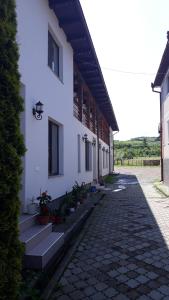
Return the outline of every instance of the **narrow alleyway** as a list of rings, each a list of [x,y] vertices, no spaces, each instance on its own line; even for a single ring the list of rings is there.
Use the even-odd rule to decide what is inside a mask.
[[[111,191],[106,191],[106,195],[95,209],[87,222],[83,232],[83,237],[80,242],[78,247],[60,280],[57,290],[53,292],[51,299],[64,300],[71,299],[75,300],[82,299],[86,300],[89,299],[95,300],[110,299],[169,299],[169,199],[158,193],[152,186],[152,181],[159,176],[159,170],[147,168],[135,169],[126,169],[121,169],[118,183],[114,184]]]

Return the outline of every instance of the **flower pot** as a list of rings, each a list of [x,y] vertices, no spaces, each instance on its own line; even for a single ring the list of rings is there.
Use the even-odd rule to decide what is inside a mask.
[[[55,223],[55,219],[56,217],[54,216],[50,216],[49,218],[49,222],[54,223]]]
[[[37,220],[40,225],[47,225],[49,221],[49,216],[39,216],[41,215],[37,216]]]
[[[61,216],[55,216],[55,222],[56,224],[60,224],[63,223],[63,217]]]
[[[71,207],[70,210],[71,213],[74,213],[75,212],[75,208],[73,207]]]

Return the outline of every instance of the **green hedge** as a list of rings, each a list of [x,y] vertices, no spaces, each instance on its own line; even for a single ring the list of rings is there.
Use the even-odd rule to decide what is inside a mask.
[[[22,246],[18,239],[18,220],[20,201],[18,195],[20,187],[21,163],[21,157],[25,151],[22,137],[20,133],[20,123],[19,116],[22,109],[22,100],[19,95],[20,85],[20,79],[18,71],[18,50],[16,42],[16,27],[15,0],[5,0],[0,2],[0,299],[7,299],[9,300],[18,299],[18,294],[20,282],[21,263],[22,253]]]

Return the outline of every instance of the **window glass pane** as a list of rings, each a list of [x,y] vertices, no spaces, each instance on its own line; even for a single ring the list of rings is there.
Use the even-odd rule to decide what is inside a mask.
[[[56,75],[58,76],[60,75],[59,72],[59,55],[60,55],[59,51],[59,47],[54,40],[51,34],[50,33],[49,31],[48,34],[48,64],[49,66]]]
[[[55,124],[49,121],[49,174],[51,175],[55,175],[59,174],[59,129],[58,125]]]
[[[59,75],[59,48],[56,44],[55,42],[54,45],[54,72],[58,77]]]
[[[89,169],[89,142],[85,142],[85,154],[86,168],[87,172]]]
[[[92,144],[93,143],[89,142],[89,169],[91,172],[92,168]]]
[[[82,172],[81,171],[81,146],[80,141],[81,143],[81,137],[79,133],[77,136],[78,150],[78,173]]]
[[[54,55],[52,42],[52,38],[50,33],[48,33],[48,64],[51,69],[52,69],[52,64]]]
[[[57,126],[53,124],[52,129],[52,174],[58,174],[58,126]]]

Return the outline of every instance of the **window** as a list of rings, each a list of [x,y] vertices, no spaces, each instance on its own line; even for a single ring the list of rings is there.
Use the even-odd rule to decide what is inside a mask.
[[[59,77],[60,77],[60,47],[57,45],[50,32],[48,32],[48,65],[55,74]]]
[[[106,152],[106,168],[108,168],[108,149]]]
[[[49,175],[58,175],[59,173],[59,126],[51,121],[49,121],[48,126],[49,133],[48,136],[48,142],[49,154],[48,156],[49,160],[48,164],[49,170]]]
[[[105,154],[106,156],[105,148],[104,146],[102,150],[103,156],[103,168],[106,168],[106,162],[105,157],[106,159]]]
[[[78,173],[82,172],[81,171],[81,137],[79,133],[77,136],[78,153]]]
[[[88,141],[86,142],[85,143],[85,159],[86,171],[91,171],[92,169],[92,144]]]

